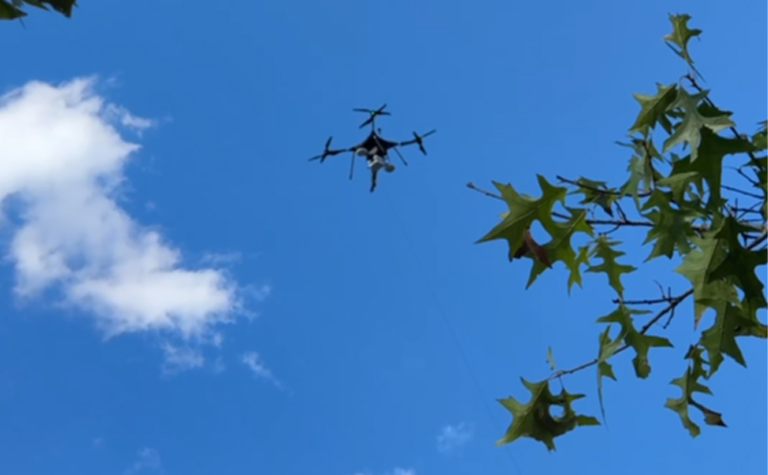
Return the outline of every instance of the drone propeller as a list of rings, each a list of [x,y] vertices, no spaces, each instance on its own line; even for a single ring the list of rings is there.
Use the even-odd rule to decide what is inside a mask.
[[[317,160],[319,159],[322,163],[328,156],[332,156],[342,152],[345,150],[332,150],[329,148],[332,140],[332,135],[325,144],[324,150],[322,154],[315,156],[309,159],[309,161]]]
[[[417,132],[413,132],[414,139],[408,142],[413,143],[414,143],[418,144],[420,151],[425,155],[427,155],[426,149],[424,147],[423,143],[423,139],[436,132],[436,130],[432,130],[420,136]]]
[[[361,124],[359,128],[362,128],[368,124],[372,124],[376,117],[380,115],[392,115],[388,112],[383,112],[387,105],[388,104],[384,103],[380,108],[375,110],[371,109],[357,108],[353,109],[353,111],[360,112],[364,112],[369,114],[370,116],[365,122]]]

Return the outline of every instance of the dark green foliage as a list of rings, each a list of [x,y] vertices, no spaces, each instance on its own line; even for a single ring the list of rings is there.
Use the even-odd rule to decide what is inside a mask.
[[[52,9],[68,18],[71,18],[73,7],[77,6],[76,0],[0,0],[0,20],[9,20],[20,19],[28,15],[24,8],[30,6],[45,10]]]
[[[528,403],[523,404],[511,396],[498,401],[513,414],[513,420],[506,433],[496,444],[500,445],[509,443],[521,437],[529,437],[544,443],[550,451],[555,449],[554,438],[572,430],[578,426],[599,425],[599,421],[592,416],[577,415],[572,407],[572,402],[585,396],[581,394],[570,394],[564,389],[557,395],[553,395],[550,390],[548,381],[533,383],[522,379],[522,383],[531,393],[531,398]],[[552,406],[562,407],[562,414],[558,416],[550,415]]]
[[[602,273],[615,293],[616,310],[596,321],[607,325],[599,335],[598,355],[594,360],[558,371],[539,383],[522,382],[533,395],[527,404],[510,397],[499,401],[513,414],[513,421],[500,444],[529,436],[554,450],[554,439],[582,425],[598,424],[595,418],[576,415],[570,404],[582,394],[551,394],[548,382],[595,365],[597,369],[597,395],[604,421],[603,378],[616,379],[610,359],[630,348],[635,355],[632,362],[636,376],[642,380],[651,376],[650,353],[657,348],[687,348],[685,373],[671,382],[682,391],[680,397],[667,399],[665,406],[677,412],[684,426],[695,437],[701,430],[691,417],[699,415],[706,425],[726,427],[721,414],[700,403],[698,397],[712,393],[701,381],[714,377],[726,357],[745,367],[747,363],[739,346],[739,338],[767,339],[768,327],[758,319],[758,311],[767,307],[763,281],[758,277],[765,274],[767,225],[766,151],[768,147],[767,121],[762,121],[752,135],[738,133],[731,112],[720,109],[710,100],[710,91],[699,88],[688,41],[700,35],[702,30],[689,28],[690,15],[671,15],[672,31],[663,40],[691,68],[681,81],[657,85],[654,94],[634,94],[641,108],[623,145],[631,150],[627,180],[618,186],[582,176],[576,180],[557,177],[565,186],[555,186],[539,175],[540,198],[521,196],[512,185],[495,184],[508,208],[501,222],[478,242],[506,239],[511,257],[533,258],[528,287],[550,266],[544,264],[562,262],[568,273],[568,291],[574,283],[582,285],[581,272]],[[676,295],[659,284],[661,296],[627,301],[621,277],[638,269],[627,262],[621,241],[612,237],[613,231],[644,232],[645,244],[652,247],[645,262],[662,256],[676,263],[675,271],[690,281],[690,287]],[[682,341],[675,345],[664,337],[648,334],[651,328],[664,331],[685,301],[690,302],[690,323],[695,329],[705,320],[710,325],[699,330],[697,341]],[[522,252],[532,224],[538,221],[551,238],[536,255]],[[738,183],[728,183],[723,171],[738,166]],[[555,418],[548,413],[551,405],[561,405],[564,414]],[[570,207],[565,199],[575,194],[580,196],[579,208]],[[579,231],[588,237],[585,243],[572,243]],[[547,355],[554,372],[551,347]],[[656,305],[654,311],[638,308]],[[611,330],[618,327],[620,332],[612,337]]]

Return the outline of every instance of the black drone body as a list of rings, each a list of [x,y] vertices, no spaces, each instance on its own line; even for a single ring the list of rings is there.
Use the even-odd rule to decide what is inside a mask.
[[[422,135],[413,132],[414,139],[399,142],[388,140],[380,136],[375,127],[375,120],[377,116],[392,115],[384,111],[386,104],[377,109],[353,109],[353,111],[366,113],[371,116],[361,124],[360,128],[370,124],[371,132],[363,141],[351,147],[339,149],[330,149],[332,137],[327,140],[323,153],[309,159],[324,162],[327,157],[336,155],[346,152],[353,152],[349,176],[352,180],[354,171],[355,156],[363,156],[367,161],[372,173],[372,183],[370,191],[374,191],[377,181],[377,173],[382,168],[389,172],[393,171],[396,167],[388,161],[388,151],[393,149],[404,164],[409,165],[397,148],[414,144],[418,145],[421,152],[425,155],[427,154],[423,144],[423,139],[437,131],[432,130]]]

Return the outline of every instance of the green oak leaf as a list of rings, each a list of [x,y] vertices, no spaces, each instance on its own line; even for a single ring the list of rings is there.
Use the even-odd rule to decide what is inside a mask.
[[[718,307],[715,321],[711,327],[701,333],[701,345],[707,350],[710,367],[707,378],[711,377],[718,369],[724,358],[723,354],[727,355],[742,366],[746,367],[746,362],[735,338],[736,336],[735,330],[742,324],[744,320],[738,307],[729,304],[725,304]]]
[[[753,135],[752,140],[753,145],[755,146],[757,150],[768,150],[768,121],[764,120],[759,123],[759,130]]]
[[[644,379],[648,377],[651,371],[648,356],[650,348],[655,347],[673,347],[672,343],[664,337],[652,336],[641,333],[635,328],[632,315],[639,315],[651,313],[646,310],[641,310],[631,309],[623,305],[619,305],[619,307],[611,313],[598,319],[597,322],[602,323],[618,323],[621,327],[621,333],[624,337],[625,344],[633,348],[636,354],[633,360],[633,364],[637,377]]]
[[[757,266],[765,266],[768,261],[768,254],[764,251],[750,250],[743,247],[739,241],[740,233],[749,229],[732,216],[728,216],[720,229],[715,235],[727,248],[727,259],[722,260],[709,276],[709,280],[716,280],[725,279],[737,285],[743,292],[746,300],[754,300],[757,307],[766,307],[766,301],[763,283],[756,274]]]
[[[504,436],[496,442],[496,446],[510,443],[521,437],[527,437],[544,443],[549,451],[555,450],[554,439],[580,426],[599,425],[599,421],[592,416],[577,415],[572,407],[573,401],[583,398],[584,394],[569,394],[563,388],[558,395],[554,395],[550,392],[548,380],[534,383],[521,378],[523,384],[531,393],[531,399],[525,405],[511,396],[497,401],[512,413],[513,420]],[[562,414],[554,417],[551,413],[552,406],[562,406]]]
[[[621,196],[632,196],[636,206],[640,208],[640,200],[641,194],[646,194],[650,190],[653,183],[658,179],[663,177],[654,169],[652,161],[655,157],[655,148],[650,144],[651,151],[650,155],[644,151],[640,154],[634,155],[630,158],[627,170],[630,174],[629,178],[622,186],[620,190]]]
[[[566,221],[557,221],[551,220],[542,224],[546,231],[551,236],[551,240],[543,245],[549,259],[552,264],[558,261],[563,261],[570,271],[569,284],[570,293],[570,282],[580,278],[580,267],[582,263],[571,246],[571,239],[575,233],[581,232],[593,237],[593,230],[586,220],[587,214],[586,209],[566,208],[572,217]],[[540,274],[546,269],[546,265],[537,259],[534,258],[526,288],[529,288]],[[574,278],[574,273],[579,277]]]
[[[596,257],[603,260],[602,264],[596,265],[588,265],[586,272],[596,273],[601,272],[606,273],[610,285],[617,293],[622,298],[624,289],[621,281],[621,275],[635,271],[636,267],[630,265],[620,264],[615,260],[626,254],[613,248],[622,242],[614,240],[605,235],[601,235],[595,241],[596,244],[589,257]]]
[[[616,190],[612,188],[608,188],[606,182],[592,180],[582,177],[575,181],[580,186],[571,194],[583,194],[584,198],[578,204],[597,204],[607,214],[612,217],[613,213],[612,206],[619,196]]]
[[[702,115],[698,104],[708,95],[707,89],[692,95],[681,88],[675,101],[671,107],[683,109],[684,115],[682,121],[676,125],[674,132],[664,141],[662,152],[665,153],[675,146],[681,144],[691,146],[690,157],[691,162],[695,162],[698,157],[703,128],[707,128],[716,133],[727,127],[735,126],[726,113],[714,117]]]
[[[13,20],[27,16],[27,13],[23,11],[8,1],[2,0],[0,3],[0,19],[7,20]]]
[[[568,265],[570,271],[568,281],[568,296],[574,283],[582,287],[582,277],[580,271],[581,266],[585,265],[589,266],[589,245],[579,246],[578,251],[572,265]]]
[[[0,0],[0,19],[5,20],[12,20],[25,17],[29,15],[20,8],[26,5],[31,6],[45,10],[49,10],[48,5],[56,11],[69,18],[71,15],[73,7],[77,5],[76,0]]]
[[[750,336],[764,339],[768,339],[768,326],[765,324],[759,321],[757,314],[760,307],[757,306],[755,301],[751,300],[742,299],[739,305],[740,313],[741,318],[738,325],[734,330],[735,335],[738,337]]]
[[[685,277],[692,283],[694,300],[694,327],[696,327],[704,312],[711,302],[717,299],[723,299],[727,302],[731,301],[731,295],[727,291],[728,283],[711,282],[710,276],[727,255],[721,238],[716,237],[720,227],[705,233],[703,237],[693,236],[689,239],[697,247],[687,254],[675,271]]]
[[[670,14],[669,18],[673,27],[673,31],[663,37],[664,40],[673,52],[685,60],[688,65],[700,76],[702,75],[694,68],[694,63],[689,53],[688,48],[688,43],[691,38],[699,36],[703,31],[696,28],[690,29],[687,24],[691,17],[689,14]]]
[[[657,186],[667,188],[669,189],[675,202],[681,202],[685,200],[686,195],[692,182],[696,180],[701,175],[696,171],[691,171],[687,172],[673,173],[657,181]],[[679,162],[679,159],[674,162],[673,163]]]
[[[71,17],[73,7],[77,6],[77,0],[44,0],[35,3],[43,3],[48,4],[56,11],[62,14],[67,18]],[[33,3],[32,1],[28,0],[23,0],[27,3]]]
[[[664,114],[671,105],[676,99],[678,90],[676,84],[664,85],[657,83],[657,93],[653,95],[635,93],[634,98],[641,104],[641,109],[634,123],[628,133],[640,132],[645,134],[649,129],[653,129],[657,122],[668,120]]]
[[[722,414],[712,410],[693,400],[689,401],[690,405],[698,409],[702,412],[704,416],[704,420],[707,425],[724,427],[728,427],[723,420]]]
[[[602,378],[607,377],[615,381],[616,379],[612,366],[608,361],[619,349],[625,336],[622,332],[614,339],[610,339],[610,333],[611,325],[608,325],[605,329],[599,336],[599,348],[597,360],[597,383],[599,403],[604,423],[606,420],[602,390]]]
[[[494,184],[509,207],[508,212],[504,215],[503,220],[475,243],[481,243],[499,239],[507,239],[509,246],[509,261],[513,260],[515,252],[522,246],[525,232],[536,219],[540,220],[545,228],[553,222],[551,214],[553,206],[558,202],[564,203],[567,188],[552,186],[542,175],[537,176],[543,195],[537,199],[518,193],[510,183],[506,185],[494,182]]]
[[[696,235],[691,223],[696,219],[702,217],[700,213],[679,205],[685,200],[676,200],[676,207],[672,207],[672,194],[655,189],[647,201],[643,204],[643,209],[655,208],[643,215],[655,225],[648,232],[642,245],[654,242],[654,247],[645,261],[646,262],[663,255],[668,258],[672,257],[676,249],[683,256],[691,251],[690,238]]]
[[[724,201],[721,194],[721,189],[723,162],[724,156],[755,151],[755,147],[749,140],[742,138],[728,138],[722,137],[705,128],[701,132],[701,142],[699,148],[699,159],[694,161],[691,155],[674,163],[672,169],[671,176],[682,174],[696,173],[699,177],[693,177],[691,181],[698,182],[697,186],[701,189],[701,179],[706,182],[709,195],[707,206],[709,210],[716,210],[720,208]]]
[[[702,406],[693,400],[693,394],[698,393],[710,395],[712,394],[711,390],[706,386],[698,382],[699,378],[706,377],[706,373],[703,368],[704,361],[701,355],[702,351],[699,347],[692,346],[687,353],[685,358],[691,361],[686,370],[683,376],[673,379],[670,384],[680,387],[682,391],[682,395],[678,398],[668,398],[664,406],[676,412],[677,412],[684,426],[689,432],[692,437],[697,437],[700,433],[700,427],[691,420],[689,411],[690,405],[701,410]],[[710,414],[709,421],[716,422]],[[705,412],[705,421],[707,416]],[[715,413],[708,409],[706,410]]]

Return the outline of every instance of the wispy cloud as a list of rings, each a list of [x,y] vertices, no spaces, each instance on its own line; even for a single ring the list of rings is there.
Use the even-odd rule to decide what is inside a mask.
[[[58,302],[90,312],[107,337],[129,332],[164,331],[187,340],[203,337],[217,324],[231,322],[243,309],[242,287],[211,262],[207,268],[185,268],[181,253],[155,230],[139,225],[118,203],[127,160],[141,147],[125,140],[118,131],[119,127],[143,130],[152,125],[152,121],[135,117],[123,108],[108,103],[93,92],[94,80],[78,79],[59,85],[31,82],[0,97],[0,161],[2,168],[0,175],[0,226],[13,232],[6,258],[15,266],[15,293],[23,302],[43,296],[45,290],[55,290]],[[194,365],[200,360],[175,352],[170,356]]]
[[[457,425],[446,425],[442,428],[437,436],[437,448],[439,452],[446,454],[454,452],[462,447],[469,442],[473,435],[472,429],[463,422]]]
[[[125,475],[129,475],[140,472],[159,473],[163,473],[163,468],[161,459],[158,450],[151,448],[145,448],[140,450],[135,461],[132,466],[125,471]]]
[[[164,357],[163,372],[167,375],[171,375],[188,370],[202,367],[205,363],[205,359],[200,350],[189,347],[181,347],[175,346],[169,343],[164,343],[162,346]]]
[[[231,252],[229,253],[208,253],[203,256],[202,261],[204,264],[211,265],[230,265],[239,262],[242,258],[242,254],[238,252]]]
[[[278,380],[274,376],[271,371],[266,365],[258,354],[257,352],[251,351],[242,355],[242,362],[259,378],[269,381],[277,387],[281,389],[285,389],[284,385]]]
[[[416,471],[412,469],[408,469],[396,467],[392,471],[384,472],[380,475],[416,475]],[[363,472],[359,472],[354,475],[373,475],[372,472],[365,471]]]

